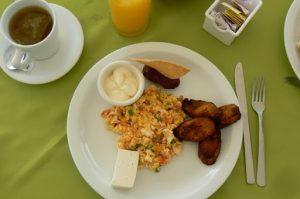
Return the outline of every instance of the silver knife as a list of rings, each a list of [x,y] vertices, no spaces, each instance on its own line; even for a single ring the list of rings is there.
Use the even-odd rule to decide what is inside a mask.
[[[249,126],[248,117],[247,104],[245,88],[244,77],[243,72],[243,68],[241,63],[236,64],[235,73],[235,83],[236,91],[240,107],[241,114],[243,123],[243,130],[244,148],[245,154],[246,174],[246,180],[248,184],[255,184],[254,168],[251,142]]]

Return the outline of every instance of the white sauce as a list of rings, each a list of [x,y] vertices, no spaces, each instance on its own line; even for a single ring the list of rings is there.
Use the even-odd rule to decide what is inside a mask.
[[[104,87],[105,91],[110,98],[114,100],[123,101],[127,100],[134,96],[136,93],[138,89],[138,83],[136,78],[132,72],[128,69],[125,67],[118,67],[105,79],[104,83]]]

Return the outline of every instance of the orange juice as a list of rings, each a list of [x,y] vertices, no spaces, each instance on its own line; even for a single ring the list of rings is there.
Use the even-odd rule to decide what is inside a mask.
[[[113,23],[114,23],[115,27],[120,34],[127,36],[135,36],[143,32],[147,27],[150,13],[151,5],[151,0],[108,0]]]

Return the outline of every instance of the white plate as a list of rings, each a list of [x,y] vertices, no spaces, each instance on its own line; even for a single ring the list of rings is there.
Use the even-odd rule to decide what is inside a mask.
[[[292,4],[289,9],[285,20],[284,29],[284,37],[285,49],[290,63],[298,79],[300,79],[300,55],[299,51],[296,46],[296,42],[300,40],[300,25],[299,27],[300,21],[300,2],[299,0],[295,0]]]
[[[60,37],[60,47],[57,53],[49,59],[41,61],[35,61],[34,64],[35,66],[32,71],[28,72],[18,71],[11,71],[6,68],[3,61],[3,57],[4,51],[10,46],[4,39],[0,33],[0,64],[2,69],[7,75],[16,80],[24,83],[33,84],[41,84],[50,82],[55,80],[61,77],[71,70],[78,60],[81,54],[83,47],[83,42],[84,40],[82,28],[79,22],[75,16],[71,12],[65,8],[55,4],[51,4],[54,10],[57,15],[58,23],[58,29]]]
[[[181,79],[181,83],[179,87],[173,90],[167,90],[177,96],[182,95],[189,98],[200,99],[212,101],[218,106],[231,103],[238,104],[238,100],[230,84],[221,72],[210,62],[205,58],[198,54],[186,48],[174,44],[150,42],[132,45],[122,48],[106,56],[93,66],[83,78],[77,88],[70,103],[67,122],[67,133],[70,150],[75,163],[80,173],[92,188],[105,198],[139,199],[146,198],[152,199],[183,198],[206,198],[216,191],[224,182],[232,171],[238,157],[240,150],[242,138],[242,124],[240,121],[222,130],[222,146],[220,155],[216,163],[211,166],[207,166],[201,163],[197,155],[197,143],[183,142],[184,150],[180,156],[174,157],[168,165],[162,167],[160,172],[156,173],[147,169],[139,170],[136,179],[134,188],[127,190],[113,189],[110,184],[117,152],[116,143],[117,135],[108,131],[103,120],[100,116],[100,112],[106,108],[111,106],[101,99],[98,93],[96,83],[98,73],[101,68],[112,61],[133,57],[167,59],[186,66],[192,70]]]

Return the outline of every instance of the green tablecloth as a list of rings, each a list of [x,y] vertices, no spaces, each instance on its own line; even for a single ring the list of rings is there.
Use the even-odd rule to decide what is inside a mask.
[[[265,119],[266,165],[267,185],[263,188],[253,185],[248,185],[245,181],[244,154],[242,150],[234,170],[223,185],[211,198],[300,198],[300,161],[299,157],[300,145],[299,123],[300,113],[300,89],[285,83],[284,77],[294,75],[287,58],[284,47],[283,36],[284,19],[293,0],[278,1],[266,0],[262,7],[239,37],[228,48],[202,29],[205,11],[213,1],[185,0],[153,0],[151,20],[147,31],[139,37],[131,38],[122,37],[115,32],[110,17],[106,0],[53,0],[52,2],[65,7],[74,13],[81,23],[84,33],[85,41],[82,55],[78,62],[70,72],[60,79],[50,83],[41,85],[29,85],[18,82],[7,76],[4,72],[0,70],[0,198],[7,199],[32,199],[39,198],[48,199],[58,198],[87,199],[101,198],[84,180],[80,175],[71,157],[67,142],[66,129],[66,123],[68,107],[73,93],[84,74],[100,59],[112,51],[130,44],[147,41],[157,41],[175,43],[189,48],[205,56],[223,72],[233,86],[234,84],[234,65],[239,61],[243,62],[249,107],[249,112],[254,161],[256,166],[257,161],[258,135],[258,123],[256,115],[250,107],[250,96],[252,80],[258,76],[264,76],[267,81],[267,89]],[[0,13],[13,1],[1,0]]]

